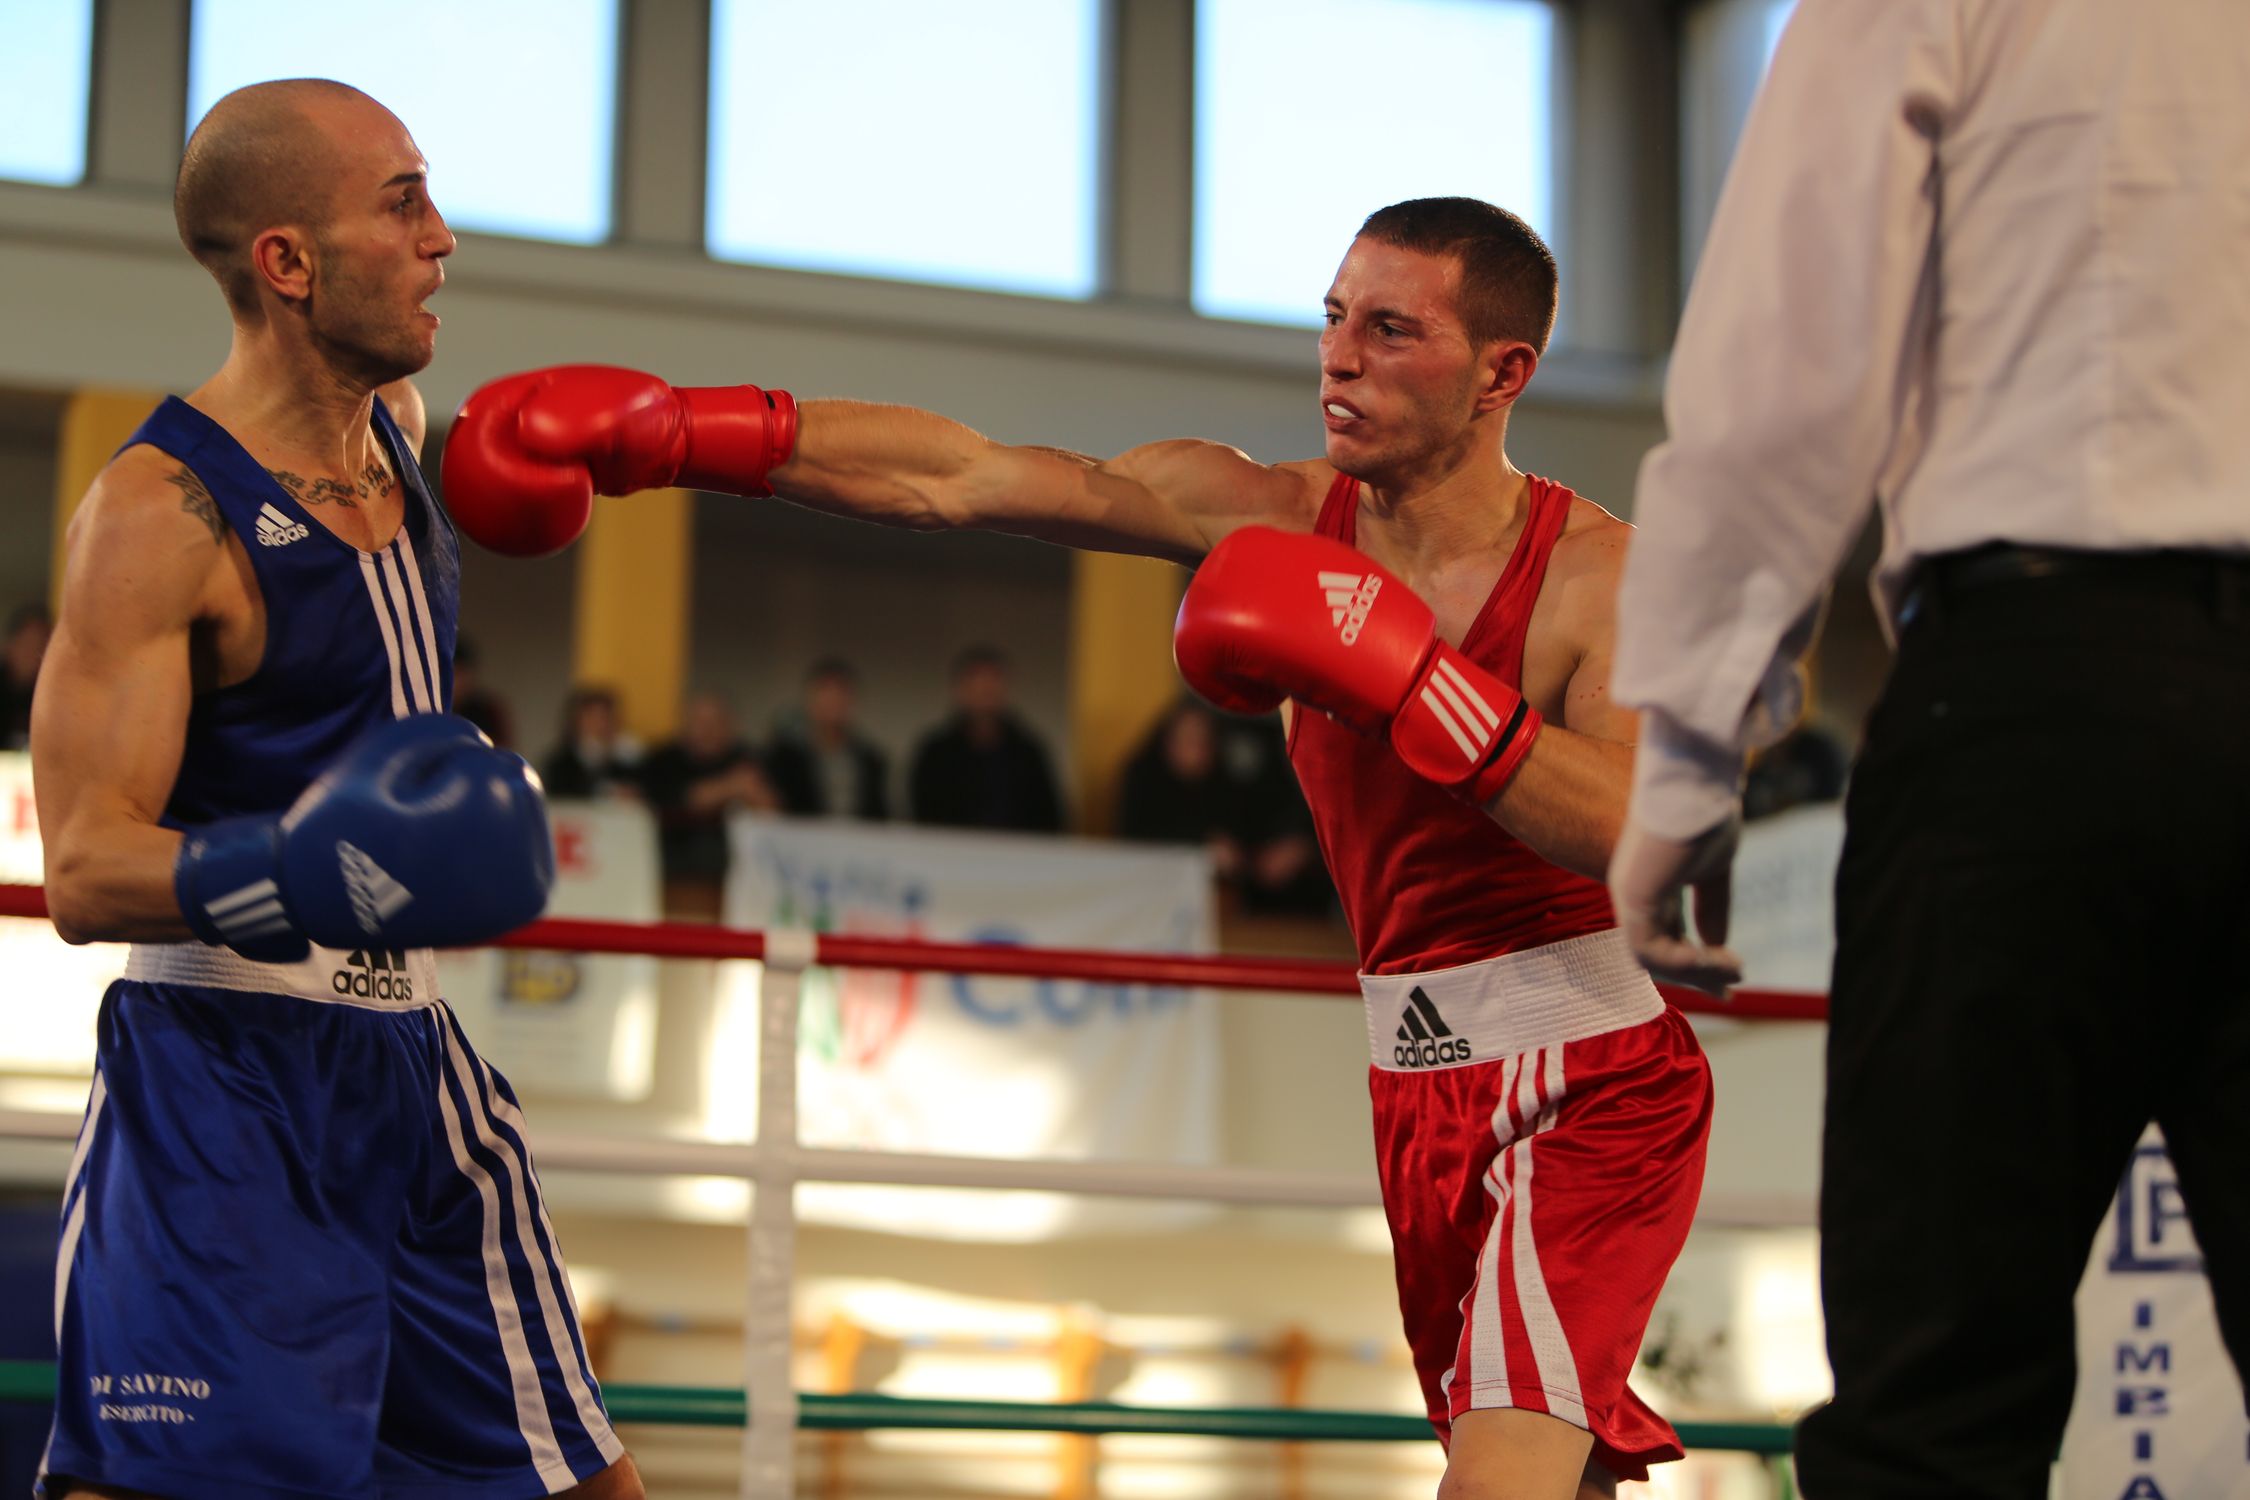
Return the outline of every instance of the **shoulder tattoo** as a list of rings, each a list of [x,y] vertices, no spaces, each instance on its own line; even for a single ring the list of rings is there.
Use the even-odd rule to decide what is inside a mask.
[[[174,472],[165,476],[166,481],[182,491],[181,510],[203,522],[210,530],[214,541],[223,541],[229,528],[207,488],[191,468],[183,464]]]

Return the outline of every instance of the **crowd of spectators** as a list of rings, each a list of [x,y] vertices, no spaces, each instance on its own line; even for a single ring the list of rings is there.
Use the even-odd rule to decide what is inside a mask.
[[[1066,821],[1051,750],[1014,708],[1008,659],[997,648],[977,644],[958,654],[949,673],[950,712],[918,738],[895,785],[892,758],[859,723],[859,674],[838,657],[817,660],[804,676],[800,701],[779,715],[762,744],[745,733],[728,701],[703,692],[688,701],[676,740],[646,749],[626,730],[617,691],[602,685],[581,685],[566,699],[558,738],[537,765],[549,795],[562,800],[627,800],[649,807],[659,824],[668,911],[681,916],[715,915],[728,862],[727,818],[737,810],[870,822],[902,818],[928,826],[1035,834],[1060,832]],[[1274,721],[1227,718],[1184,698],[1151,733],[1125,771],[1114,823],[1121,838],[1204,846],[1222,883],[1243,910],[1263,914],[1328,914],[1334,899]],[[478,722],[500,743],[509,718],[504,702],[478,703]],[[467,675],[457,670],[457,707],[465,683],[480,690],[471,649]]]
[[[669,910],[714,916],[729,857],[725,821],[736,809],[879,822],[894,817],[890,756],[859,727],[857,671],[845,660],[824,657],[807,671],[800,704],[783,714],[763,747],[743,732],[728,701],[702,692],[687,702],[678,738],[647,750],[627,731],[615,689],[582,685],[567,695],[557,740],[537,763],[547,793],[558,799],[627,801],[647,805],[658,819]],[[1182,698],[1153,728],[1125,767],[1113,824],[1125,840],[1204,846],[1221,883],[1244,912],[1279,915],[1332,915],[1334,899],[1276,720],[1223,716],[1193,698]],[[1007,657],[993,646],[964,649],[950,671],[951,713],[921,736],[907,765],[905,817],[932,826],[1031,833],[1058,832],[1065,822],[1051,753],[1013,708]],[[1836,738],[1808,724],[1771,749],[1750,771],[1745,808],[1752,818],[1841,796],[1847,756]],[[0,638],[0,750],[26,748],[33,688],[53,625],[45,606],[27,603],[10,613]],[[455,654],[454,707],[503,748],[520,748],[506,697],[484,679],[475,642],[463,637]]]
[[[822,658],[805,674],[800,701],[779,716],[770,738],[760,745],[744,732],[730,703],[721,695],[699,692],[686,703],[677,738],[645,750],[626,729],[617,692],[606,685],[580,685],[566,699],[558,739],[537,764],[547,793],[557,799],[630,801],[648,806],[659,824],[667,910],[681,916],[715,915],[728,861],[727,818],[736,810],[881,823],[894,817],[891,759],[858,723],[858,672],[841,658]],[[974,646],[959,655],[951,672],[952,712],[921,738],[908,765],[905,816],[928,825],[1021,832],[1057,832],[1064,824],[1051,753],[1012,707],[1007,658],[994,647]],[[497,701],[481,705],[480,726],[505,745],[492,726],[508,724],[506,705]],[[457,660],[457,708],[463,682]]]
[[[906,764],[904,808],[894,801],[891,758],[858,723],[859,678],[850,662],[831,657],[814,662],[803,680],[801,701],[780,715],[767,742],[754,743],[723,696],[700,692],[687,702],[677,738],[645,749],[626,728],[617,691],[599,684],[579,685],[567,696],[557,739],[536,763],[548,794],[558,799],[626,801],[647,806],[658,819],[668,907],[683,915],[714,914],[728,859],[726,819],[736,809],[882,823],[898,815],[924,825],[1028,833],[1058,833],[1066,822],[1051,752],[1013,708],[1008,658],[995,647],[977,644],[960,653],[949,672],[950,713],[921,736]],[[1185,696],[1155,725],[1124,768],[1113,823],[1127,840],[1202,846],[1238,909],[1257,915],[1334,915],[1334,898],[1275,718],[1234,718]],[[1836,737],[1808,723],[1761,757],[1747,778],[1746,811],[1753,818],[1841,796],[1847,755]],[[48,609],[34,602],[12,610],[0,635],[0,751],[27,748],[33,687],[53,626]],[[455,653],[454,707],[503,748],[521,748],[506,696],[484,678],[475,642],[463,637]]]

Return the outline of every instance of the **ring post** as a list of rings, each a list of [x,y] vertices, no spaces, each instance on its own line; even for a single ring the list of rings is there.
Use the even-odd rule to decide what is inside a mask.
[[[745,1373],[749,1415],[743,1441],[740,1493],[747,1500],[789,1500],[794,1492],[797,1410],[792,1367],[796,1152],[798,1142],[797,1057],[802,975],[817,955],[817,935],[801,928],[768,931],[758,990],[759,1024],[756,1166],[748,1230],[745,1323]]]

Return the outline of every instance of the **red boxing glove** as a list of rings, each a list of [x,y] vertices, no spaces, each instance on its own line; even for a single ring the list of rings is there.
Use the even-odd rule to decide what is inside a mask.
[[[1386,735],[1397,756],[1411,769],[1479,807],[1495,796],[1527,755],[1544,722],[1519,693],[1437,636],[1434,613],[1401,582],[1355,549],[1329,538],[1248,526],[1225,537],[1203,562],[1186,591],[1175,630],[1175,660],[1189,685],[1220,708],[1259,713],[1287,697],[1324,711],[1363,733]]]
[[[442,469],[445,502],[463,531],[487,548],[512,556],[539,556],[558,551],[584,531],[594,494],[619,495],[675,485],[754,496],[769,495],[766,476],[794,452],[797,410],[789,393],[751,386],[675,389],[656,377],[614,366],[559,366],[506,377],[481,386],[460,407],[446,443]]]

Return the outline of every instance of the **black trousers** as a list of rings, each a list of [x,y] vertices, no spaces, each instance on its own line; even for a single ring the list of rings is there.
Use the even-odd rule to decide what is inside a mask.
[[[1798,1430],[1798,1476],[1808,1500],[1900,1500],[1935,1496],[2043,1500],[2076,1381],[2073,1298],[2098,1228],[2145,1122],[2162,1124],[2216,1295],[2221,1330],[2238,1372],[2250,1355],[2250,596],[2238,563],[2159,555],[2082,573],[1937,588],[1909,627],[1848,792],[1846,844],[1839,875],[1821,1198],[1822,1279],[1836,1396]]]

